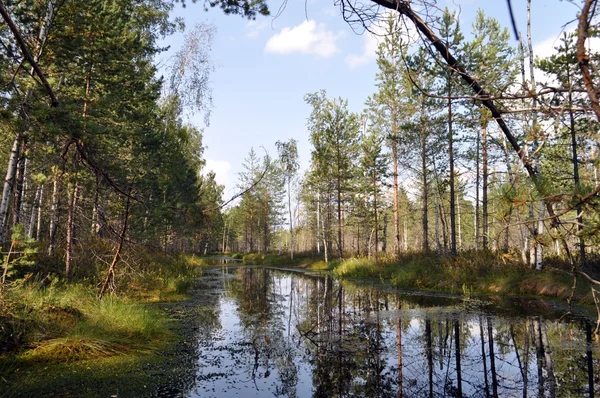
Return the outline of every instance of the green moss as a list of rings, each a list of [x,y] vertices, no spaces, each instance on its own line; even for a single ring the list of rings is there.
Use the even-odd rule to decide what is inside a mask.
[[[53,396],[68,397],[108,397],[112,396],[127,397],[153,396],[158,387],[166,382],[170,375],[160,369],[169,369],[169,360],[158,355],[139,352],[133,352],[115,356],[97,357],[92,360],[81,360],[74,362],[63,362],[50,365],[46,362],[41,362],[20,358],[0,358],[0,374],[6,375],[0,381],[0,396],[13,397],[49,397]]]

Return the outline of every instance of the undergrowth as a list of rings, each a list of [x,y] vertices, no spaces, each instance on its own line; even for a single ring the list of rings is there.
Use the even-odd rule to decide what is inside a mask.
[[[470,295],[474,293],[511,295],[533,295],[567,299],[571,294],[573,276],[564,270],[564,265],[560,267],[548,267],[542,271],[534,271],[509,254],[497,254],[490,251],[465,251],[454,257],[439,255],[433,252],[425,253],[418,252],[402,254],[399,258],[386,256],[376,259],[370,258],[354,258],[346,259],[333,266],[333,275],[340,278],[375,278],[389,280],[392,285],[398,287],[448,291]],[[578,283],[574,298],[580,302],[589,304],[593,303],[589,283],[581,278]]]
[[[107,295],[101,301],[97,298],[98,284],[104,277],[107,266],[98,254],[86,264],[78,264],[71,281],[67,282],[56,269],[54,260],[43,255],[26,267],[15,268],[17,278],[7,283],[0,301],[0,354],[4,359],[11,358],[28,362],[69,362],[151,352],[160,348],[173,339],[168,329],[166,317],[153,303],[186,299],[188,291],[193,287],[195,278],[201,275],[202,258],[181,255],[172,257],[156,251],[128,249],[117,267],[115,277]],[[102,253],[102,247],[93,247],[94,253]]]

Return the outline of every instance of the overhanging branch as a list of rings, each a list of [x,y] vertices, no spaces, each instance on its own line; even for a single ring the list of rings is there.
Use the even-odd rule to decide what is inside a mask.
[[[10,29],[24,57],[32,67],[35,73],[40,79],[42,84],[46,90],[51,100],[52,106],[57,107],[59,106],[59,101],[52,88],[38,64],[30,52],[18,28],[10,16],[3,3],[0,0],[0,14]]]

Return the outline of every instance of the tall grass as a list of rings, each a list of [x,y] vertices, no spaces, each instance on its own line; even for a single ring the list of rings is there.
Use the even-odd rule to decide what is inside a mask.
[[[379,277],[381,270],[372,260],[365,258],[351,258],[353,259],[342,260],[333,270],[334,276],[341,277],[347,277],[368,278]]]
[[[340,278],[379,278],[388,279],[396,287],[438,290],[472,294],[477,293],[515,295],[535,295],[566,299],[571,295],[572,275],[559,268],[549,268],[541,272],[531,270],[525,265],[515,260],[514,256],[498,254],[488,251],[467,251],[453,257],[440,255],[432,252],[426,253],[406,253],[397,258],[391,257],[380,257],[377,262],[369,258],[346,259],[333,266],[333,275]],[[584,303],[593,303],[588,281],[580,280],[574,297]]]
[[[14,348],[29,347],[18,354],[24,359],[30,359],[38,361],[68,361],[113,355],[134,350],[145,350],[158,347],[171,336],[164,316],[156,308],[127,299],[111,296],[99,301],[91,290],[81,285],[53,285],[47,287],[33,286],[10,289],[7,293],[8,300],[2,311],[10,315],[14,333],[19,335],[22,341]]]

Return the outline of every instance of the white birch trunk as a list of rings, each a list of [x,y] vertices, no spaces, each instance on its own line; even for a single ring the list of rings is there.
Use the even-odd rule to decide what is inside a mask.
[[[291,185],[289,179],[288,180],[288,208],[289,212],[290,230],[290,256],[291,260],[293,260],[294,252],[294,239],[293,222],[293,218],[291,204]]]
[[[438,200],[437,187],[434,191],[434,205],[435,211],[434,209],[435,221],[435,231],[436,247],[439,254],[441,251],[440,233],[439,222],[439,218],[440,214],[439,213]]]
[[[18,161],[22,138],[21,132],[18,132],[14,140],[10,155],[2,194],[2,198],[0,201],[0,247],[6,242],[6,237],[8,218],[8,211],[10,199],[12,195],[15,179]]]
[[[319,198],[320,200],[320,195],[318,195],[317,204],[316,218],[317,222],[316,235],[317,253],[320,254],[320,207],[320,203]]]

